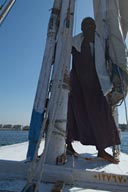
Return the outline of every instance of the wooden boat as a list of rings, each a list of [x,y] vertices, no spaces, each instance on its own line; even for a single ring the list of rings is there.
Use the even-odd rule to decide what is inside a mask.
[[[108,191],[112,192],[117,191],[123,191],[127,192],[128,186],[128,155],[121,152],[120,157],[120,163],[117,165],[108,163],[108,162],[103,160],[99,158],[96,158],[97,152],[94,147],[90,146],[82,146],[80,143],[76,142],[73,145],[77,152],[80,152],[80,156],[75,158],[72,156],[68,156],[67,163],[63,165],[56,165],[44,164],[44,172],[43,176],[41,180],[40,189],[39,191],[51,192],[54,188],[56,183],[62,182],[60,186],[60,191],[67,192],[67,191],[72,192],[78,191],[81,192],[88,191],[86,192],[101,191]],[[12,192],[22,191],[23,187],[25,186],[28,172],[27,171],[31,163],[25,163],[26,156],[28,144],[26,141],[25,143],[12,145],[3,147],[0,148],[0,191],[4,192],[5,191],[14,191]],[[44,145],[44,141],[43,140],[41,144],[41,150]],[[111,152],[112,150],[108,148],[108,152]]]
[[[32,192],[43,191],[47,192],[76,191],[93,191],[94,189],[98,191],[127,191],[128,187],[128,173],[127,169],[128,161],[128,155],[121,153],[121,162],[117,165],[111,164],[96,157],[96,150],[92,147],[82,147],[77,141],[73,145],[80,154],[78,157],[68,156],[66,164],[56,164],[56,158],[65,152],[66,119],[67,112],[68,88],[68,75],[70,68],[70,56],[73,24],[75,0],[54,0],[53,7],[49,23],[48,32],[44,57],[39,79],[34,105],[30,125],[30,131],[41,130],[37,145],[36,146],[34,157],[32,161],[25,162],[25,156],[21,158],[17,162],[17,158],[5,160],[6,159],[0,161],[0,187],[1,191],[10,191]],[[115,8],[114,1],[94,1],[94,9],[96,21],[99,28],[99,31],[105,41],[106,35],[106,31],[104,32],[104,26],[101,24],[104,19],[99,21],[99,17],[97,15],[97,3],[102,6],[101,12],[104,14],[100,16],[102,19],[107,10],[106,8],[109,2],[109,7],[113,8],[109,14],[114,13],[117,15],[117,11],[113,12]],[[119,53],[121,49],[122,55],[117,59],[118,64],[123,63],[123,70],[126,63],[125,49],[126,49],[123,37],[118,26],[118,34],[120,38],[119,42],[123,42],[123,46],[119,46]],[[6,150],[10,151],[16,149],[16,153],[14,153],[14,158],[17,153],[19,157],[18,145],[2,148],[1,149],[1,154],[4,149],[4,155]],[[42,141],[42,136],[45,130],[48,116],[49,117],[48,132],[47,138]],[[21,154],[26,153],[27,143],[20,145]],[[40,158],[38,157],[39,153],[39,149],[42,149]],[[111,52],[113,59],[115,59],[113,52]],[[48,105],[46,105],[47,98],[49,101]],[[50,146],[54,146],[54,149]],[[113,7],[110,6],[112,3]],[[42,119],[42,114],[43,116],[43,122]]]

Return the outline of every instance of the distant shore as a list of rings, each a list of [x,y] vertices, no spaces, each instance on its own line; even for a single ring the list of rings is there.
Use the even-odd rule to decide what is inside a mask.
[[[15,129],[4,128],[0,128],[0,131],[29,131],[29,129],[24,129],[26,130],[23,129],[19,129],[21,130],[17,129],[19,130]]]
[[[27,125],[18,125],[6,124],[2,125],[4,124],[0,124],[0,131],[28,131],[29,130],[29,126]],[[119,124],[119,129],[121,129],[121,131],[128,131],[128,125],[126,124]]]
[[[29,126],[28,125],[22,126],[24,125],[18,125],[6,124],[2,125],[4,124],[0,124],[0,131],[8,131],[6,130],[13,131],[28,131],[29,130]]]

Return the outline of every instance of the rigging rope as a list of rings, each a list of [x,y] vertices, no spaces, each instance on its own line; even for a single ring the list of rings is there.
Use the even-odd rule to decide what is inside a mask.
[[[5,0],[1,6],[0,4],[0,12],[2,10],[7,1],[8,0]]]

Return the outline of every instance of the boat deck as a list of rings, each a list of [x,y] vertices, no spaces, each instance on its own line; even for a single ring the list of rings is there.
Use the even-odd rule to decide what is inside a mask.
[[[128,192],[128,155],[123,153],[120,154],[120,163],[116,165],[117,164],[112,164],[97,157],[97,152],[95,147],[89,146],[82,146],[80,143],[76,142],[73,144],[75,149],[81,155],[75,158],[72,156],[67,156],[67,163],[63,165],[51,165],[45,164],[44,168],[44,172],[41,185],[40,186],[40,192],[43,186],[44,192],[51,192],[54,186],[57,181],[64,181],[63,186],[63,192],[84,192],[89,191],[87,192],[100,191],[118,191],[122,192],[123,191]],[[0,150],[0,188],[1,192],[7,191],[12,192],[12,191],[17,192],[21,191],[26,182],[27,172],[29,164],[24,162],[27,150],[28,143],[24,143],[20,144],[17,144],[9,146],[1,147]],[[109,148],[106,150],[110,153],[113,151]]]

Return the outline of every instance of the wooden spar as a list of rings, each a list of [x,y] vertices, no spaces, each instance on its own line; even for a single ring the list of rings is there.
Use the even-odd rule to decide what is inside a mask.
[[[58,76],[59,76],[62,86],[61,84],[58,88],[56,84],[56,89],[53,88],[56,93],[57,89],[58,89],[58,93],[59,99],[55,101],[55,99],[53,95],[53,100],[51,99],[52,104],[50,104],[51,108],[50,109],[55,105],[59,106],[56,109],[56,115],[54,115],[54,118],[55,124],[52,124],[51,127],[49,125],[49,129],[53,129],[53,130],[48,143],[48,149],[46,155],[46,163],[51,164],[55,164],[57,156],[62,155],[60,154],[64,153],[65,147],[66,126],[67,114],[67,107],[69,88],[69,79],[70,61],[71,53],[72,39],[73,21],[75,2],[74,0],[69,1],[69,0],[65,1],[63,1],[62,8],[60,26],[58,34],[58,40],[56,52],[55,62],[54,81],[57,81]],[[53,147],[54,145],[54,151],[53,149],[52,145]],[[50,117],[51,119],[51,115],[50,113]]]
[[[59,23],[59,17],[61,8],[62,0],[54,0],[53,6],[50,18],[48,27],[46,43],[43,60],[38,83],[35,99],[33,109],[30,123],[29,140],[29,148],[31,148],[31,143],[33,140],[31,141],[31,135],[33,134],[32,138],[34,138],[34,143],[36,140],[36,144],[39,138],[35,138],[35,132],[39,132],[39,135],[42,126],[43,116],[42,118],[45,108],[45,107],[48,91],[50,85],[49,80],[50,80],[51,70],[54,59],[54,55],[56,43],[56,36],[58,31]],[[27,157],[33,159],[33,154],[30,153],[28,148],[28,150]]]
[[[36,96],[34,106],[35,111],[42,113],[43,113],[45,106],[45,104],[47,97],[49,85],[50,76],[51,72],[51,66],[53,63],[55,49],[56,43],[56,38],[58,30],[59,22],[59,16],[61,9],[61,0],[55,0],[54,2],[52,11],[51,16],[49,21],[47,37],[45,50],[43,60],[42,66],[39,79]],[[37,147],[37,149],[35,153],[35,159],[38,153],[38,147],[40,143],[40,138]],[[42,134],[40,134],[40,137],[42,137]],[[43,130],[40,131],[43,132]],[[36,125],[35,128],[36,130]]]
[[[34,105],[34,109],[39,112],[42,113],[43,113],[45,105],[46,98],[48,89],[49,81],[51,70],[51,65],[53,64],[54,56],[56,41],[56,37],[58,30],[59,22],[59,18],[61,6],[61,0],[54,0],[54,2],[51,15],[49,22],[47,36],[46,45],[43,59],[42,66],[39,78],[37,90]]]
[[[16,0],[10,0],[6,7],[4,9],[0,16],[0,24],[1,24],[11,9],[14,4]]]
[[[37,90],[34,105],[34,109],[39,112],[42,113],[43,113],[45,107],[45,103],[47,94],[49,81],[51,70],[51,66],[53,63],[56,40],[56,37],[58,29],[59,23],[59,14],[61,6],[61,0],[55,0],[53,6],[51,16],[49,22],[47,36],[46,45],[43,59],[42,66],[39,78]]]
[[[59,17],[61,9],[62,0],[54,0],[53,6],[50,18],[48,27],[46,45],[43,60],[40,74],[37,89],[34,104],[33,109],[34,113],[40,113],[42,118],[44,110],[48,92],[49,87],[49,83],[51,71],[51,67],[53,63],[55,49],[56,43],[56,36],[58,31],[59,23]],[[28,170],[28,175],[27,182],[26,186],[27,186],[33,182],[33,178],[35,173],[36,165],[36,159],[38,154],[38,150],[40,143],[42,135],[42,133],[44,130],[45,125],[43,126],[42,127],[42,122],[38,123],[38,119],[35,118],[37,117],[32,115],[31,120],[30,127],[30,131],[34,125],[34,130],[42,128],[40,131],[40,136],[39,136],[37,144],[35,153],[34,158],[29,169]]]
[[[48,106],[48,110],[50,106],[49,118],[48,133],[46,140],[45,147],[43,153],[43,154],[38,162],[37,168],[38,172],[35,177],[37,180],[36,186],[34,192],[37,192],[39,187],[42,176],[43,175],[45,159],[47,163],[47,158],[50,154],[48,153],[53,150],[53,146],[55,142],[60,147],[59,143],[60,139],[61,138],[57,139],[57,142],[53,141],[52,138],[54,131],[57,128],[55,127],[58,113],[58,112],[63,114],[61,115],[66,115],[62,118],[66,118],[67,108],[66,106],[65,109],[62,109],[63,108],[65,103],[64,102],[63,98],[65,97],[67,102],[68,97],[68,90],[63,87],[65,82],[64,81],[64,77],[65,71],[69,65],[70,60],[71,48],[71,44],[72,34],[74,9],[75,1],[73,0],[66,0],[62,2],[62,6],[60,24],[58,35],[56,50],[55,60],[54,69],[53,81],[50,100]],[[51,156],[52,160],[52,163],[56,164],[56,158],[58,154],[54,155],[52,152],[53,156]],[[64,147],[65,139],[63,136],[63,140],[62,153],[64,152]],[[64,129],[66,129],[66,122],[64,122]],[[67,44],[67,43],[69,39],[70,44]],[[50,143],[52,139],[53,143]],[[63,113],[62,110],[64,110],[65,111]],[[61,120],[63,119],[59,119],[59,121]],[[60,156],[60,152],[59,150],[59,154]],[[54,148],[55,150],[55,145]]]

